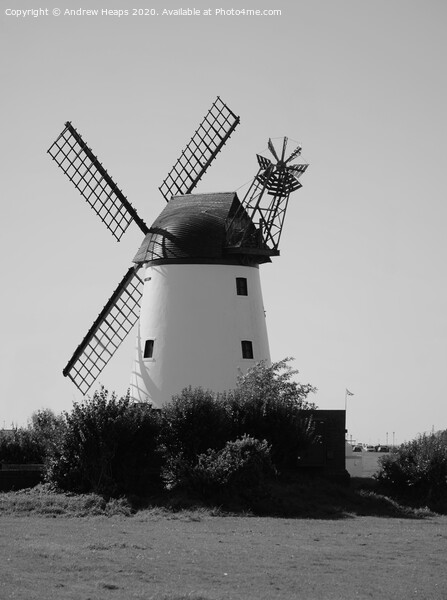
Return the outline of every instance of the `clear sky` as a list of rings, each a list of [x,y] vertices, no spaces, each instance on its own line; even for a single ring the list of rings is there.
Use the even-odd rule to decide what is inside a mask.
[[[129,265],[141,241],[141,231],[133,225],[118,245],[45,152],[70,119],[149,225],[165,205],[157,188],[217,94],[241,117],[241,124],[196,191],[234,191],[256,173],[255,153],[265,150],[268,137],[288,136],[303,145],[303,156],[311,165],[302,179],[303,188],[292,196],[281,243],[281,256],[261,269],[272,359],[294,356],[300,379],[319,388],[314,401],[322,408],[344,409],[346,387],[355,395],[348,398],[348,429],[353,438],[370,443],[405,440],[425,431],[447,428],[446,377],[447,341],[446,229],[447,99],[447,6],[444,0],[384,0],[240,1],[140,2],[134,6],[157,9],[276,8],[282,16],[52,16],[52,8],[132,9],[128,1],[44,3],[48,16],[7,17],[5,8],[36,9],[36,2],[0,2],[1,124],[1,330],[0,425],[25,424],[32,412],[43,407],[67,411],[80,396],[61,371]],[[134,341],[132,333],[100,378],[107,387],[123,394],[128,386]]]

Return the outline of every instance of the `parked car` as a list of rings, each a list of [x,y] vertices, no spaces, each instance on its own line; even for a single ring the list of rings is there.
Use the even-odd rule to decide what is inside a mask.
[[[390,452],[390,447],[386,445],[378,445],[380,446],[376,446],[376,451],[379,452]]]

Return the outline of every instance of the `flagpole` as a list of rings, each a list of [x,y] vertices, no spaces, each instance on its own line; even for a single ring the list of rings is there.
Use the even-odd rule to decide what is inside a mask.
[[[347,432],[347,400],[348,394],[349,396],[353,395],[355,395],[346,388],[345,389],[345,427]]]
[[[348,430],[347,425],[347,388],[345,388],[345,426],[346,432],[345,436],[347,437]]]

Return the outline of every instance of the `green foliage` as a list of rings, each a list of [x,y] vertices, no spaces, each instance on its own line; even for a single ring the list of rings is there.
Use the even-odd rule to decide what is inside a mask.
[[[297,456],[312,437],[306,410],[315,406],[307,401],[307,397],[315,388],[292,381],[296,372],[287,365],[289,358],[269,366],[261,362],[239,377],[236,389],[220,395],[200,388],[186,388],[160,411],[152,410],[149,404],[134,404],[129,397],[119,398],[103,388],[83,402],[74,404],[71,412],[58,417],[48,410],[39,411],[33,415],[26,435],[34,449],[39,449],[37,462],[45,461],[45,480],[60,490],[116,496],[122,494],[145,494],[162,482],[162,473],[167,486],[172,488],[186,484],[205,491],[215,489],[256,488],[274,465],[279,468],[296,466]]]
[[[308,394],[317,392],[316,388],[308,384],[302,384],[293,380],[293,377],[299,373],[298,370],[292,368],[288,363],[293,359],[288,357],[280,361],[273,363],[269,366],[263,361],[259,362],[238,377],[237,390],[244,398],[247,401],[251,399],[256,399],[260,402],[266,402],[273,398],[278,402],[282,403],[288,406],[295,405],[304,410],[311,409],[315,409],[316,405],[307,400]]]
[[[402,445],[392,453],[381,458],[381,467],[376,479],[384,486],[414,500],[419,503],[424,503],[431,508],[445,511],[447,507],[446,497],[447,493],[447,430],[442,432],[421,435],[417,438]]]
[[[33,430],[29,428],[16,428],[6,434],[0,435],[0,462],[4,463],[15,464],[43,463],[45,456],[45,446]]]
[[[44,463],[44,462],[52,447],[56,446],[60,438],[60,433],[63,427],[63,417],[57,416],[49,409],[44,409],[34,412],[30,422],[26,428],[15,428],[10,432],[0,435],[0,462],[19,464]]]
[[[187,388],[162,410],[162,419],[160,441],[165,463],[163,477],[168,487],[182,487],[208,490],[217,485],[221,464],[231,473],[231,452],[247,452],[253,439],[257,445],[259,440],[264,440],[269,449],[269,459],[278,468],[296,467],[299,454],[313,440],[311,419],[307,418],[306,411],[315,406],[307,401],[308,394],[316,391],[312,386],[299,384],[291,379],[297,373],[287,365],[289,358],[268,366],[262,361],[239,377],[236,389],[219,395],[199,388]],[[227,482],[226,487],[232,487],[233,483]],[[245,440],[240,449],[240,439]],[[236,480],[232,475],[231,482]]]
[[[50,409],[40,409],[32,414],[30,423],[29,424],[29,429],[33,431],[36,441],[43,449],[44,459],[52,453],[59,445],[65,430],[65,421],[62,415],[57,415]]]
[[[244,435],[241,439],[227,442],[221,450],[209,449],[196,457],[194,461],[188,460],[182,455],[178,455],[169,459],[164,469],[164,479],[169,489],[180,487],[193,492],[198,492],[205,498],[224,492],[249,497],[261,493],[266,480],[274,475],[275,471],[270,456],[270,448],[266,441],[260,441]]]
[[[163,407],[161,411],[161,421],[160,444],[166,456],[171,457],[181,455],[188,461],[194,459],[200,454],[209,449],[218,449],[222,448],[231,435],[231,422],[226,408],[213,392],[197,388],[193,389],[189,387],[184,389],[179,395],[173,397],[172,402]]]
[[[297,457],[312,439],[312,422],[306,415],[306,410],[315,408],[314,404],[307,401],[307,396],[317,390],[310,385],[303,385],[292,379],[298,372],[286,364],[291,360],[287,358],[268,366],[263,362],[258,363],[238,378],[238,384],[235,390],[221,396],[221,400],[227,408],[232,422],[232,439],[247,434],[258,439],[265,439],[271,445],[273,462],[279,468],[296,466]]]
[[[102,388],[91,397],[79,404],[75,403],[71,413],[65,413],[65,429],[59,446],[55,448],[47,463],[46,480],[63,490],[81,492],[93,492],[114,496],[125,493],[141,493],[150,480],[157,479],[159,471],[159,459],[156,453],[156,440],[158,433],[158,414],[147,405],[133,404],[129,397],[119,398]]]

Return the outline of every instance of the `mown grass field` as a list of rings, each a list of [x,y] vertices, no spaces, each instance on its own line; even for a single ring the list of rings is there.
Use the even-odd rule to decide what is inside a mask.
[[[434,600],[447,598],[447,517],[431,515],[427,512],[394,511],[394,516],[360,516],[354,512],[339,511],[320,519],[241,516],[223,516],[209,509],[170,511],[162,508],[146,509],[130,514],[125,504],[114,502],[106,505],[97,498],[58,497],[42,494],[40,507],[33,493],[0,494],[0,598],[29,600],[90,599],[216,600],[313,599],[318,600],[385,599],[402,600],[412,598]]]

